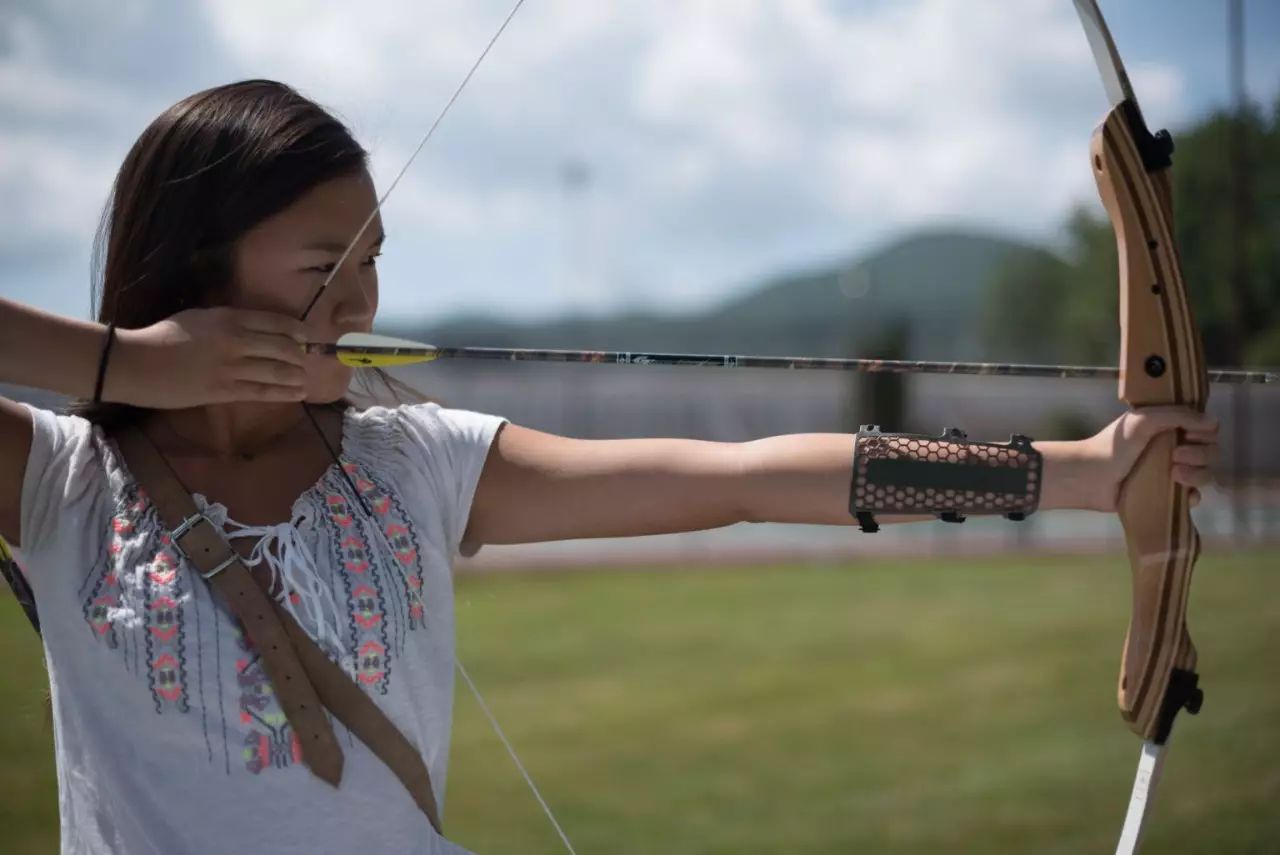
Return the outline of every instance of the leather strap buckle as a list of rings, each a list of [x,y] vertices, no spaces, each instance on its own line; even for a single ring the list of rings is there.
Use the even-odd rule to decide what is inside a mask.
[[[184,519],[182,523],[171,532],[171,537],[174,547],[202,578],[209,580],[223,571],[237,561],[239,556],[231,549],[231,555],[208,571],[201,570],[199,565],[182,546],[181,540],[202,523],[213,527],[213,522],[202,513],[197,513]]]

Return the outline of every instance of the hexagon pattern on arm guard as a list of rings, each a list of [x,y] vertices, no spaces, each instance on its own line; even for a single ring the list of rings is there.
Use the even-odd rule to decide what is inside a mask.
[[[967,515],[1000,514],[1012,520],[1022,520],[1036,509],[1040,494],[1043,458],[1026,436],[1013,435],[1007,444],[970,441],[963,431],[947,427],[941,436],[882,433],[879,426],[863,425],[856,436],[849,508],[864,532],[878,531],[875,514],[919,515],[932,514],[947,522],[963,522]]]

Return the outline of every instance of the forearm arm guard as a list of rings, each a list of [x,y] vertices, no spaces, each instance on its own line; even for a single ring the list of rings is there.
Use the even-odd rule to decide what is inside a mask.
[[[969,441],[963,431],[947,427],[940,437],[882,433],[878,426],[864,425],[856,434],[849,508],[865,533],[879,530],[874,514],[912,515],[933,514],[947,522],[963,522],[966,514],[1001,514],[1012,520],[1021,520],[1036,510],[1040,495],[1043,458],[1026,436],[1014,435],[1004,444]]]

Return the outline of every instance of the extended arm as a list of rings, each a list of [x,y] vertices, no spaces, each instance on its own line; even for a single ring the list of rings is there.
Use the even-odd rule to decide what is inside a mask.
[[[743,443],[721,443],[674,439],[588,440],[564,438],[508,424],[495,441],[478,488],[465,541],[474,544],[507,544],[594,537],[614,537],[707,529],[745,521],[852,525],[848,504],[853,449],[852,435],[814,434],[780,436]],[[1116,488],[1153,435],[1181,426],[1202,449],[1216,441],[1198,414],[1174,411],[1141,417],[1127,415],[1088,441],[1035,443],[1044,458],[1044,483],[1039,507],[1113,510]],[[1188,463],[1169,477],[1194,486],[1205,481],[1212,448],[1180,458]],[[932,517],[886,517],[882,522],[908,522]]]

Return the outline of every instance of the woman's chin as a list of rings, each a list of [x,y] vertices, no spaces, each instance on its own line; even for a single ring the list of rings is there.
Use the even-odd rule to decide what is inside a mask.
[[[318,388],[312,387],[308,388],[305,403],[313,406],[328,405],[337,402],[346,397],[348,390],[346,386],[339,387],[335,385]]]
[[[344,368],[340,371],[320,377],[313,375],[308,378],[306,403],[314,405],[330,404],[340,400],[348,395],[353,373],[352,369]]]

